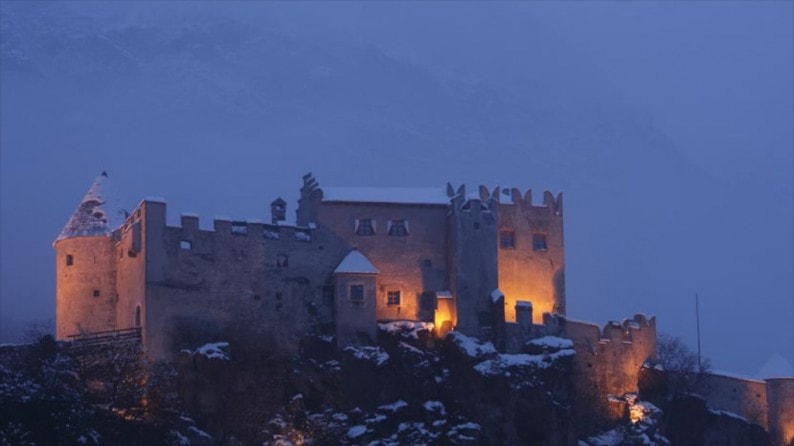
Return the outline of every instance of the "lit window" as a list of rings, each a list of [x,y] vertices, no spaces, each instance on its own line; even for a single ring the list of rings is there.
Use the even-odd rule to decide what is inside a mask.
[[[192,244],[191,242],[186,240],[182,240],[180,243],[180,248],[183,250],[191,250],[192,248]]]
[[[364,290],[363,285],[350,285],[349,292],[349,300],[356,302],[360,302],[360,303],[364,301]]]
[[[546,251],[547,247],[546,234],[533,234],[533,251]]]
[[[500,248],[515,248],[515,235],[514,231],[500,231]]]
[[[390,306],[398,306],[400,305],[401,297],[401,292],[399,291],[388,291],[387,294],[387,305]]]
[[[390,223],[388,233],[391,236],[408,236],[407,224],[405,220],[391,220]]]
[[[356,235],[369,236],[374,235],[375,232],[373,223],[371,219],[358,219],[356,226]]]
[[[66,265],[68,266],[72,266],[73,264],[73,256],[71,255],[66,255]]]

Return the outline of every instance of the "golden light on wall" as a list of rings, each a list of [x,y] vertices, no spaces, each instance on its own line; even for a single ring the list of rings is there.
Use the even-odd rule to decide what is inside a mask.
[[[441,291],[437,293],[437,309],[435,310],[434,321],[437,337],[442,338],[457,325],[457,319],[456,302],[450,291]]]

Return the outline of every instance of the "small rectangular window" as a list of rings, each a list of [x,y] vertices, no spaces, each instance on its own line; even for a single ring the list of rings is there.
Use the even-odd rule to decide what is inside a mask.
[[[424,259],[422,263],[423,267],[429,268],[432,267],[432,260],[430,259]]]
[[[533,234],[533,251],[547,251],[547,242],[545,234]]]
[[[388,232],[389,236],[399,236],[397,237],[407,236],[408,234],[407,222],[404,220],[390,220]]]
[[[515,235],[514,231],[500,231],[500,248],[515,248]]]
[[[401,303],[401,292],[399,291],[388,291],[387,294],[387,305],[390,306],[399,306]]]
[[[374,226],[371,219],[358,219],[356,225],[356,234],[363,236],[371,236],[375,234]]]
[[[356,302],[364,302],[364,289],[363,285],[358,285],[350,285],[349,290],[349,300]]]
[[[93,292],[93,297],[99,297],[100,295],[100,290],[96,289],[94,289]]]
[[[183,250],[191,250],[192,248],[192,242],[186,240],[182,240],[180,243],[180,248]]]
[[[73,256],[71,255],[66,255],[66,265],[68,266],[72,266],[73,264]]]
[[[329,307],[333,307],[334,303],[335,293],[335,287],[332,285],[324,285],[322,291],[322,296],[323,304]]]

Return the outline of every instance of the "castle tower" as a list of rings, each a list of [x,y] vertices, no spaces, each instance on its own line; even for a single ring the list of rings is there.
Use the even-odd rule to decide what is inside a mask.
[[[456,192],[449,184],[447,194],[451,201],[447,224],[449,253],[448,264],[451,290],[457,301],[457,329],[466,334],[489,339],[494,336],[494,313],[491,295],[498,286],[497,239],[497,209],[494,200],[466,196],[465,186],[461,186]]]
[[[66,225],[58,236],[53,245],[56,252],[56,338],[67,339],[70,335],[111,330],[116,329],[116,274],[115,247],[112,231],[123,223],[125,215],[107,196],[107,173],[103,172],[93,183]]]

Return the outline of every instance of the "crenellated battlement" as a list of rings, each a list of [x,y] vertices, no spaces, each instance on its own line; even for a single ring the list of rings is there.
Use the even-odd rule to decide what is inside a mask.
[[[152,200],[147,198],[140,203],[126,219],[123,225],[118,230],[122,234],[145,215],[147,216],[147,225],[157,225],[182,235],[188,240],[200,233],[205,234],[229,235],[251,239],[262,239],[270,241],[287,241],[312,242],[312,225],[302,227],[281,223],[277,224],[267,223],[259,219],[235,220],[228,216],[222,215],[214,216],[212,220],[212,229],[200,229],[200,216],[192,212],[180,212],[180,226],[171,226],[166,224],[167,204],[163,199]],[[144,210],[157,208],[155,215]]]

